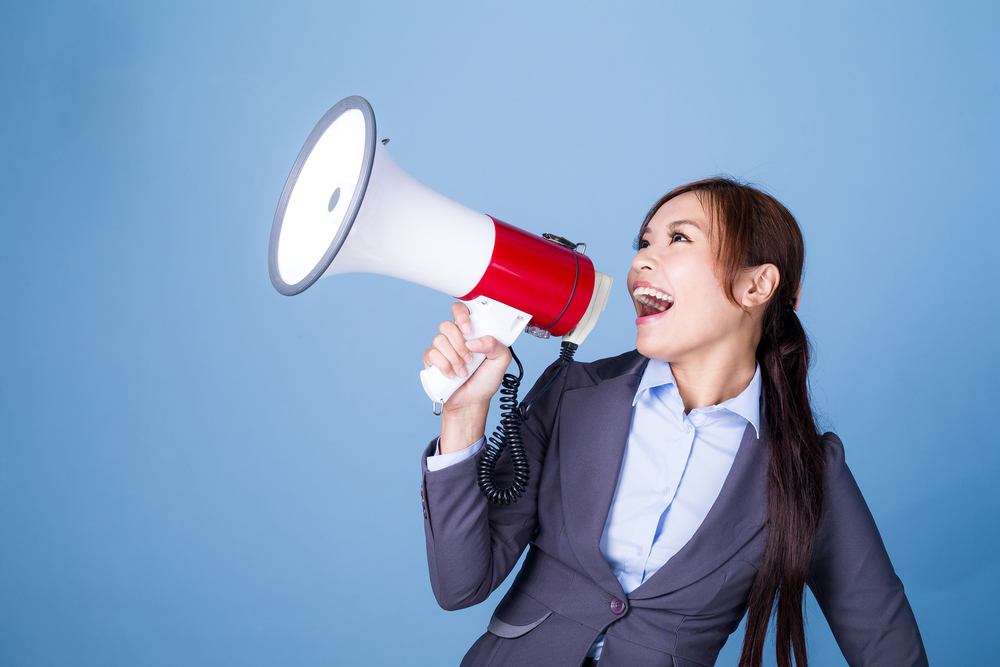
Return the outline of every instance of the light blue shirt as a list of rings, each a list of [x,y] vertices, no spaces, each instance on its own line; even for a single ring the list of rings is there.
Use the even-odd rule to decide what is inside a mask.
[[[650,360],[641,379],[633,404],[633,417],[617,486],[600,543],[601,551],[627,595],[646,581],[687,543],[704,520],[718,497],[735,457],[748,423],[759,433],[760,370],[758,366],[750,383],[739,395],[720,404],[693,410],[686,415],[669,363]],[[603,634],[595,643],[588,655],[596,660],[600,655],[604,640]]]
[[[739,395],[720,404],[693,410],[687,415],[668,362],[649,360],[633,401],[633,416],[618,483],[600,542],[600,549],[627,595],[647,580],[689,541],[717,499],[734,460],[748,422],[752,424],[759,438],[760,370],[758,366],[750,383]],[[427,457],[428,471],[440,470],[475,455],[484,446],[485,438],[457,453]],[[599,658],[604,641],[603,633],[591,648],[588,657]]]

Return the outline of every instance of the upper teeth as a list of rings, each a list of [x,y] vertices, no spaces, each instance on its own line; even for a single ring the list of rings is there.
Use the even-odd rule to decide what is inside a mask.
[[[661,311],[666,310],[666,307],[656,301],[672,304],[674,301],[673,297],[649,287],[640,287],[633,290],[633,295],[639,303],[656,308]],[[653,297],[653,299],[647,298],[648,297]]]
[[[634,290],[633,294],[636,298],[642,295],[648,295],[660,300],[664,300],[672,304],[674,300],[672,296],[661,292],[649,287],[639,287]]]

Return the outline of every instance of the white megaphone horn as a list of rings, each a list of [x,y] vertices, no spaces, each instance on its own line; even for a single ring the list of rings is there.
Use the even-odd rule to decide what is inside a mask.
[[[271,229],[268,258],[271,282],[282,295],[296,295],[324,276],[352,272],[382,274],[417,283],[461,299],[470,307],[473,331],[467,338],[492,335],[508,347],[527,325],[546,338],[546,332],[578,345],[592,329],[605,305],[613,279],[595,270],[592,263],[576,246],[556,237],[540,238],[452,201],[414,179],[397,164],[377,137],[374,113],[366,99],[354,95],[338,102],[320,119],[300,151],[282,192]],[[448,378],[433,368],[421,371],[422,384],[432,401],[443,404],[467,378]],[[469,372],[470,376],[485,357],[475,353]]]

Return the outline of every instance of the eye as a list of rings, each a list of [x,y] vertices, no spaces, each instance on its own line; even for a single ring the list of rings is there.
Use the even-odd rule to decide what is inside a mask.
[[[683,234],[679,232],[675,232],[671,237],[671,243],[681,241],[690,242],[689,238]]]

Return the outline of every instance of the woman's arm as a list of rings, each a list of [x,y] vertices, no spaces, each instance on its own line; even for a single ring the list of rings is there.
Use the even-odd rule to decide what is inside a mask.
[[[564,380],[564,373],[538,402],[532,406],[530,419],[522,425],[522,434],[530,468],[530,479],[524,495],[515,503],[506,506],[489,503],[478,488],[476,469],[482,453],[441,470],[428,472],[425,458],[434,452],[436,440],[430,443],[424,455],[422,493],[425,511],[424,523],[430,579],[437,601],[443,608],[451,610],[468,607],[484,600],[502,583],[517,562],[537,527],[537,491],[556,408]],[[506,453],[498,461],[495,478],[498,486],[507,486],[513,477],[510,460]],[[542,375],[524,400],[529,400],[560,368],[554,363]]]
[[[823,437],[827,447],[824,511],[814,546],[809,584],[847,661],[852,667],[874,665],[919,666],[928,663],[917,625],[900,580],[895,573],[873,518],[845,461],[843,445],[836,435],[828,433]]]
[[[483,436],[490,397],[496,392],[510,356],[509,351],[491,339],[484,340],[485,345],[473,350],[487,354],[487,360],[446,404],[442,417],[442,436],[430,443],[424,454],[421,491],[425,517],[424,523],[431,584],[439,604],[446,609],[464,608],[485,600],[503,581],[513,568],[537,528],[536,493],[552,423],[554,408],[561,390],[562,377],[532,409],[532,417],[522,425],[522,434],[531,472],[527,491],[516,503],[506,506],[489,503],[479,490],[476,470],[483,453],[440,470],[428,471],[426,460],[437,450],[444,454],[464,449]],[[424,356],[425,365],[433,365],[444,371],[461,372],[463,355],[469,350],[461,332],[469,313],[461,303],[453,307],[454,321],[441,324],[441,332]],[[512,478],[510,460],[505,452],[498,463],[495,477],[498,487],[507,486]],[[554,363],[523,400],[529,400],[559,369]]]

